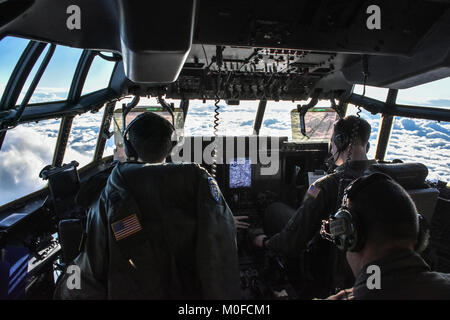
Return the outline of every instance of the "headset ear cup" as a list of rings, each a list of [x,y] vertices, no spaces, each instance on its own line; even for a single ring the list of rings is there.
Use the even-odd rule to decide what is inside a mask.
[[[124,151],[128,159],[129,160],[134,159],[132,160],[137,160],[138,158],[137,152],[136,152],[131,143],[126,136],[126,133],[123,138],[123,141]]]
[[[128,133],[135,123],[145,116],[145,113],[142,113],[132,120],[125,129],[123,133],[123,143],[124,151],[127,157],[127,160],[136,160],[138,159],[138,155],[128,138]]]
[[[349,140],[346,134],[340,133],[336,135],[335,135],[333,139],[333,141],[336,146],[338,151],[341,152],[346,151],[344,150],[348,147],[349,141]]]
[[[341,207],[339,211],[334,215],[334,220],[336,224],[346,226],[342,229],[344,232],[336,236],[335,245],[340,249],[344,251],[349,251],[353,252],[360,251],[364,244],[360,235],[359,224],[357,218],[353,215],[350,212],[346,207]],[[337,220],[340,220],[340,223],[337,223]]]

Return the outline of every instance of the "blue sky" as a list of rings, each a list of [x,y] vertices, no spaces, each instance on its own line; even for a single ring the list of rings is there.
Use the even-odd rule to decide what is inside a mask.
[[[30,102],[39,102],[60,100],[64,100],[67,96],[74,73],[82,50],[63,46],[57,46],[54,54],[41,79]],[[24,39],[11,37],[5,37],[0,43],[0,93],[2,93],[12,71],[28,41]],[[83,90],[84,94],[107,87],[114,63],[106,61],[99,57],[95,57],[90,72],[86,80]],[[47,47],[41,55],[26,82],[22,92],[24,94],[29,86],[48,48]]]
[[[0,152],[0,205],[36,190],[44,186],[44,182],[37,177],[40,169],[51,162],[60,122],[59,118],[36,123],[24,124],[8,132],[3,146]],[[450,123],[396,117],[387,156],[387,160],[400,159],[406,162],[422,162],[430,168],[429,178],[450,181]],[[58,46],[50,63],[33,95],[31,102],[65,100],[80,55],[83,50]],[[83,166],[92,160],[103,110],[95,114],[88,113],[75,118],[64,161],[78,160]],[[257,107],[257,101],[241,101],[240,106],[228,106],[221,100],[219,134],[232,135],[251,135]],[[399,92],[398,103],[450,108],[450,77],[438,81]],[[291,136],[290,111],[300,102],[268,102],[260,135]],[[190,110],[185,123],[185,135],[213,135],[213,102],[209,101],[205,104],[198,100],[190,102]],[[8,37],[0,41],[0,96],[8,79],[28,40]],[[83,89],[83,94],[106,87],[114,64],[96,56]],[[372,128],[370,157],[374,155],[380,117],[363,111],[362,116],[370,122]],[[386,100],[387,89],[367,87],[367,95],[380,100]],[[112,154],[114,145],[111,138],[107,144],[105,155]],[[141,105],[156,105],[155,99],[141,99]],[[36,71],[35,67],[26,83],[22,96]],[[354,91],[361,94],[362,86],[357,86]],[[321,101],[319,106],[328,106],[329,102]],[[350,108],[349,113],[355,113],[355,108]],[[176,105],[180,102],[174,101]]]

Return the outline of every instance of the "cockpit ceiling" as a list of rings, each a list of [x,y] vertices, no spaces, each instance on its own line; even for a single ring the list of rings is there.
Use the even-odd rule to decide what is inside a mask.
[[[372,1],[350,0],[281,0],[275,1],[253,0],[249,1],[235,0],[220,1],[204,0],[164,1],[120,0],[22,0],[0,1],[0,36],[13,35],[80,48],[114,52],[122,57],[126,91],[142,94],[154,94],[163,84],[168,97],[208,99],[215,97],[219,86],[227,99],[252,99],[297,100],[316,95],[323,97],[336,96],[349,91],[354,83],[363,83],[363,60],[367,59],[368,85],[393,88],[406,88],[450,76],[450,0],[384,0]],[[373,4],[380,8],[380,29],[368,29],[367,21],[371,15],[367,10]],[[79,8],[79,24],[74,23],[74,5]]]

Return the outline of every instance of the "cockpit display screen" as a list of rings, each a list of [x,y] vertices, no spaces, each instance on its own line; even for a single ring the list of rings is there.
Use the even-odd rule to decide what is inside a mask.
[[[291,117],[292,137],[293,141],[300,143],[306,143],[310,142],[319,143],[328,143],[331,137],[335,121],[339,119],[338,115],[332,108],[317,108],[309,109],[305,116],[305,134],[301,133],[300,113],[295,109],[291,111]]]
[[[251,164],[250,159],[244,158],[239,158],[229,163],[229,188],[242,188],[251,187]]]

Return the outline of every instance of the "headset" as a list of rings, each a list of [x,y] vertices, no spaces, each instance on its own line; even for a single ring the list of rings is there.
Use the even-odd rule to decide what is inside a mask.
[[[328,168],[328,173],[331,173],[336,167],[334,162],[338,159],[336,158],[335,160],[336,153],[338,156],[337,155],[338,158],[340,154],[346,150],[349,145],[351,141],[350,137],[347,133],[340,131],[342,132],[334,132],[332,137],[331,138],[332,143],[334,143],[337,149],[337,152],[333,154],[332,151],[332,146],[330,142],[329,151],[330,156],[325,160],[325,163]],[[366,152],[367,154],[370,148],[370,143],[368,140],[366,147]]]
[[[138,154],[136,150],[134,148],[128,137],[130,129],[131,129],[136,122],[140,121],[146,117],[151,112],[144,112],[131,121],[129,125],[128,125],[123,133],[123,141],[124,151],[126,155],[128,160],[136,161],[138,158]],[[176,134],[176,130],[172,123],[168,122],[172,131],[172,138],[171,136],[172,143],[171,147],[168,153],[170,154],[173,149],[177,144],[178,142],[178,138]]]
[[[347,148],[350,143],[350,136],[343,132],[341,132],[334,135],[333,134],[332,141],[336,146],[338,152],[344,152]],[[368,140],[366,148],[366,153],[369,151],[370,147],[370,143]],[[330,149],[331,151],[331,146]]]
[[[361,251],[365,243],[364,231],[361,226],[357,213],[351,211],[347,206],[347,199],[349,194],[356,192],[379,180],[394,180],[389,176],[382,173],[373,173],[367,176],[361,177],[353,181],[345,188],[341,206],[336,213],[327,220],[323,220],[320,235],[325,239],[334,243],[340,250],[354,252]],[[419,230],[418,234],[418,238],[415,245],[415,251],[419,253],[423,252],[426,248],[428,244],[429,232],[429,227],[426,221],[420,213],[418,213]]]

